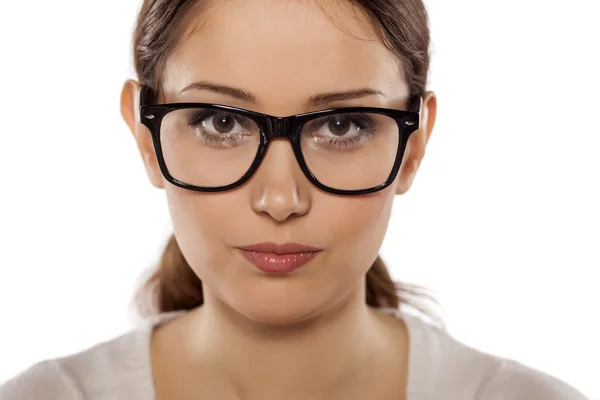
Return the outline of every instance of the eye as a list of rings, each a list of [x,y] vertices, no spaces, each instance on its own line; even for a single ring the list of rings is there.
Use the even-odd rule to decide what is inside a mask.
[[[193,125],[201,124],[202,128],[213,134],[236,134],[245,132],[247,124],[243,117],[229,113],[220,112],[208,115],[197,115],[192,124]]]
[[[341,136],[345,135],[352,129],[354,124],[348,119],[344,117],[338,116],[334,116],[329,119],[327,126],[329,130],[333,135],[337,136]]]
[[[372,131],[374,127],[374,123],[367,115],[361,114],[336,114],[314,120],[310,125],[310,129],[312,132],[312,136],[330,138],[352,138],[368,131]]]

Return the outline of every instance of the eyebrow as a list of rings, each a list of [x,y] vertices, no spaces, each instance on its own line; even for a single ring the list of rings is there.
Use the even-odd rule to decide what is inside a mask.
[[[252,103],[256,103],[256,97],[252,94],[243,90],[236,88],[204,81],[199,81],[186,86],[185,88],[180,91],[180,94],[190,90],[205,90],[224,95],[244,101]]]
[[[370,88],[361,88],[357,89],[352,89],[344,91],[322,93],[309,97],[306,102],[306,106],[317,106],[338,101],[351,100],[374,95],[385,96],[381,91]],[[198,81],[187,86],[179,92],[183,93],[190,90],[205,90],[224,95],[240,100],[251,103],[257,103],[257,97],[251,93],[241,89],[224,85],[203,81]]]

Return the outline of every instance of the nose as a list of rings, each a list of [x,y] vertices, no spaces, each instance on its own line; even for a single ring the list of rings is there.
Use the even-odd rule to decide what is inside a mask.
[[[287,139],[277,138],[270,143],[259,168],[252,179],[252,205],[255,212],[269,217],[278,222],[282,222],[290,218],[305,215],[310,210],[310,183],[304,175],[297,162],[291,145]]]

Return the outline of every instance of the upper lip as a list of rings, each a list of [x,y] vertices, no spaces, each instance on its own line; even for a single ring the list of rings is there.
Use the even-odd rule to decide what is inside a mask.
[[[260,243],[247,246],[240,247],[240,249],[250,251],[279,254],[286,254],[299,253],[314,252],[321,251],[321,249],[316,248],[296,243],[285,243],[281,244],[271,243]]]

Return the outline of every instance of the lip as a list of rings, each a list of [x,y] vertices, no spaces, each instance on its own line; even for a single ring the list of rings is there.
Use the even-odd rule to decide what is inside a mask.
[[[261,243],[238,248],[244,257],[252,264],[260,270],[270,274],[288,274],[300,268],[313,259],[321,250],[317,248],[296,243],[285,243],[281,244],[271,243]]]

